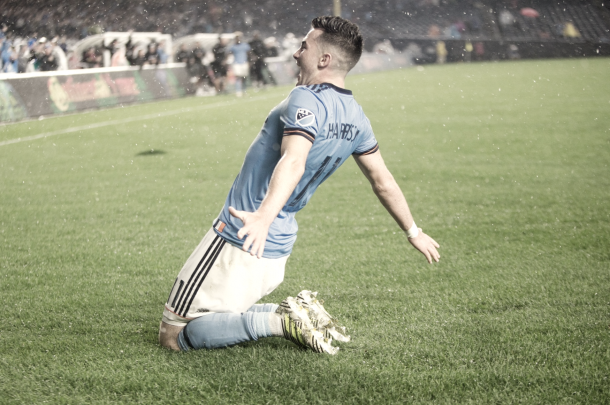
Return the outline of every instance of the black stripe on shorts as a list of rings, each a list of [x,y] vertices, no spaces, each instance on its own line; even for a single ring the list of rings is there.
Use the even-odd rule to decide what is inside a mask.
[[[204,261],[208,256],[218,242],[223,239],[217,235],[216,236],[197,265],[195,269],[191,274],[184,288],[181,292],[182,293],[180,296],[180,290],[176,295],[172,303],[172,307],[175,313],[178,313],[177,309],[185,300],[185,295],[187,291],[192,285],[194,280]],[[176,302],[176,297],[179,299]],[[174,302],[176,304],[174,307]]]
[[[214,264],[216,260],[223,248],[226,243],[227,242],[223,239],[213,256],[208,265],[203,276],[197,285],[194,292],[191,297],[183,313],[185,318],[195,297],[197,292],[201,287],[210,270]]]
[[[209,270],[216,260],[220,252],[226,243],[224,239],[218,236],[217,237],[210,247],[214,246],[214,249],[209,256],[208,253],[210,249],[206,252],[207,259],[202,267],[201,264],[205,258],[201,260],[197,270],[191,276],[189,280],[189,289],[186,288],[181,299],[182,302],[178,304],[176,313],[180,316],[185,317],[194,299]]]

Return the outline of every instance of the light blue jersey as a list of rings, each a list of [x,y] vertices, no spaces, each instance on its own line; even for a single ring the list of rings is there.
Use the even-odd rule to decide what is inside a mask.
[[[243,43],[235,44],[229,48],[230,52],[234,55],[234,63],[240,64],[248,62],[247,54],[251,49],[250,45],[242,42]]]
[[[258,209],[267,192],[272,174],[281,156],[280,151],[283,136],[302,136],[313,143],[306,162],[305,172],[288,201],[270,227],[264,251],[263,258],[277,258],[289,255],[296,240],[298,227],[295,217],[296,213],[305,206],[319,185],[344,163],[353,154],[361,155],[374,153],[379,149],[369,121],[349,90],[342,89],[331,84],[318,84],[307,86],[299,86],[292,90],[288,97],[271,111],[260,132],[248,150],[241,170],[234,182],[219,217],[214,224],[215,232],[235,246],[242,246],[244,241],[237,238],[237,233],[244,223],[229,214],[228,207],[232,206],[238,210],[253,212]]]

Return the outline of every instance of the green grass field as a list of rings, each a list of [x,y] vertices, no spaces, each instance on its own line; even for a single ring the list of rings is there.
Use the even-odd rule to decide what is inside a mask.
[[[352,160],[324,184],[299,216],[299,239],[288,263],[285,281],[266,301],[277,302],[304,289],[318,290],[328,309],[348,327],[353,339],[334,357],[301,351],[283,339],[273,338],[223,350],[175,353],[162,349],[156,342],[162,308],[178,272],[219,211],[247,149],[270,109],[289,93],[288,86],[254,94],[242,99],[228,97],[174,100],[0,126],[0,142],[51,132],[53,136],[0,146],[0,403],[429,403],[610,403],[610,58],[434,66],[350,77],[347,82],[372,122],[386,162],[405,192],[417,223],[441,244],[441,262],[430,266],[410,245],[378,202]]]

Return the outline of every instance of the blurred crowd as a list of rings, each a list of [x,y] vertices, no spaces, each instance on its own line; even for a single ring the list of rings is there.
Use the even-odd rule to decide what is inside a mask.
[[[255,28],[261,30],[266,36],[295,30],[289,28],[297,14],[290,12],[297,9],[294,4],[286,6],[281,0],[264,0],[256,3],[221,0],[203,2],[187,1],[151,0],[142,1],[116,0],[109,2],[101,2],[93,0],[49,0],[42,2],[31,0],[7,0],[0,8],[0,22],[7,25],[12,35],[22,37],[30,36],[34,31],[42,32],[51,37],[64,35],[71,40],[79,40],[87,36],[110,31],[125,32],[129,30],[140,32],[159,32],[171,34],[176,38],[196,33],[209,33],[242,31],[247,32]],[[313,16],[315,9],[320,7],[308,6]],[[321,0],[313,0],[313,3],[325,3]],[[307,21],[300,21],[301,25],[307,26]],[[323,7],[324,11],[330,12],[329,7]]]
[[[550,26],[546,25],[542,25],[538,23],[539,12],[532,8],[524,8],[520,10],[513,10],[504,8],[498,12],[498,20],[503,33],[509,35],[513,35],[525,32],[533,32],[542,39],[559,38],[570,39],[581,38],[580,32],[571,19],[556,22]]]
[[[108,66],[138,66],[166,64],[169,61],[167,48],[164,40],[157,42],[154,38],[147,41],[143,44],[132,39],[131,34],[126,43],[122,43],[117,39],[113,39],[107,44],[102,38],[98,43],[83,50],[80,56],[80,60],[78,65],[73,67],[84,68],[88,68],[105,67],[103,51],[108,51],[110,59]]]
[[[65,55],[67,51],[67,45],[65,41],[65,36],[60,38],[56,37],[50,40],[45,37],[38,38],[36,32],[30,38],[10,37],[7,33],[7,26],[3,25],[0,31],[0,72],[5,73],[19,73],[39,71],[51,71],[67,67]]]
[[[2,72],[11,72],[62,69],[68,52],[76,42],[89,36],[106,32],[148,32],[170,34],[174,39],[198,33],[242,32],[251,33],[258,29],[261,38],[279,38],[277,48],[280,55],[291,53],[295,47],[290,42],[290,33],[296,33],[299,37],[307,31],[312,17],[333,13],[333,2],[326,0],[309,0],[305,2],[286,2],[282,0],[258,0],[254,2],[240,2],[233,0],[182,1],[166,0],[115,0],[108,2],[91,0],[5,0],[0,5]],[[342,3],[341,16],[359,24],[368,38],[377,38],[365,44],[367,50],[382,53],[393,53],[391,42],[379,43],[380,39],[413,36],[442,40],[451,39],[492,38],[494,34],[489,24],[496,24],[507,36],[521,25],[537,23],[535,18],[523,20],[518,11],[530,4],[533,0],[352,0]],[[79,51],[79,68],[107,66],[103,53],[110,51],[112,59],[111,65],[128,65],[139,66],[163,64],[174,51],[157,42],[138,48],[133,44],[101,43]],[[549,32],[537,27],[541,37],[564,38],[580,38],[578,24],[565,20]],[[554,3],[550,0],[536,0],[538,3]],[[490,9],[497,15],[487,18]]]
[[[7,25],[13,36],[29,37],[34,32],[43,32],[47,37],[64,36],[75,41],[90,35],[111,31],[124,32],[131,30],[139,32],[160,32],[170,34],[175,38],[196,33],[210,33],[260,30],[263,36],[282,36],[289,32],[305,33],[312,18],[333,13],[333,2],[326,0],[309,0],[305,2],[286,2],[282,0],[260,0],[256,2],[239,2],[232,0],[210,0],[205,2],[162,0],[115,0],[111,2],[102,2],[94,0],[47,0],[43,2],[35,0],[6,0],[0,7],[0,22]],[[344,2],[342,16],[353,21],[366,23],[374,20],[377,13],[394,12],[410,9],[442,8],[460,4],[473,3],[473,0],[459,2],[454,0],[353,0],[348,3]]]
[[[260,0],[256,2],[239,2],[232,0],[210,0],[205,2],[162,0],[114,0],[110,3],[93,0],[5,0],[0,7],[0,23],[4,25],[3,66],[8,70],[23,71],[62,68],[59,59],[64,59],[72,45],[81,39],[105,32],[153,32],[169,34],[174,38],[200,33],[247,32],[260,31],[261,38],[280,38],[277,48],[280,54],[292,53],[294,49],[289,33],[296,33],[299,37],[307,31],[310,19],[322,14],[333,14],[332,2],[325,0],[310,0],[306,2],[287,2],[280,0]],[[123,44],[109,44],[101,43],[79,51],[79,68],[105,66],[104,53],[108,49],[113,60],[109,65],[154,65],[165,62],[172,51],[159,44],[149,44],[153,49],[130,49]],[[412,8],[440,8],[460,3],[453,0],[352,0],[349,5],[345,4],[341,14],[346,18],[362,24],[378,24],[383,13],[393,13]],[[38,43],[38,33],[52,40]],[[459,25],[451,28],[452,32],[464,32]],[[63,56],[56,50],[58,45],[63,49]]]

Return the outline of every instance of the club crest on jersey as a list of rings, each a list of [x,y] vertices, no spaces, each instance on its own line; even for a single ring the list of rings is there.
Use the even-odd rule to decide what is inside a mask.
[[[303,127],[309,126],[313,124],[315,120],[315,116],[312,112],[308,110],[303,108],[299,108],[296,113],[296,117],[295,119],[297,124]]]

